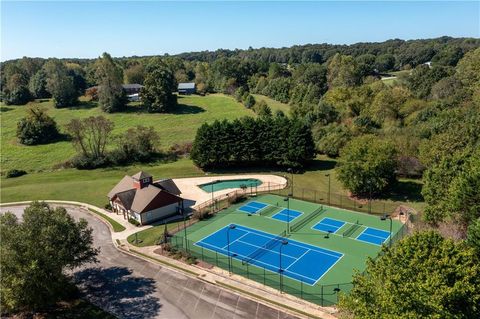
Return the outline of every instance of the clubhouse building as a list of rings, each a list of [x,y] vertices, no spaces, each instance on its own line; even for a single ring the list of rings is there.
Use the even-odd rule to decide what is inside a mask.
[[[107,196],[114,212],[123,214],[125,219],[133,218],[142,225],[148,224],[158,220],[164,219],[179,213],[183,207],[183,200],[180,196],[180,191],[174,182],[170,179],[163,179],[154,182],[151,174],[141,171],[131,177],[127,175],[109,192]]]

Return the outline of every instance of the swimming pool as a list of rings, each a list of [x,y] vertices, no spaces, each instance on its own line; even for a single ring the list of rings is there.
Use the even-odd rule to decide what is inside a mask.
[[[248,179],[241,179],[223,180],[219,180],[204,184],[198,185],[201,189],[209,193],[218,191],[231,188],[240,188],[243,186],[250,187],[254,187],[262,184],[261,180],[250,178]]]

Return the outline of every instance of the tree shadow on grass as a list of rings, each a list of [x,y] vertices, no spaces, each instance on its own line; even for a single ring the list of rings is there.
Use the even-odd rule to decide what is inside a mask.
[[[150,114],[176,114],[180,115],[185,114],[196,114],[200,113],[205,112],[205,110],[199,106],[183,104],[178,104],[174,109],[163,112],[156,113],[156,112]],[[144,105],[140,103],[141,104],[135,105],[128,105],[126,109],[123,111],[118,113],[149,113],[147,109]]]
[[[394,201],[411,202],[423,202],[424,199],[421,193],[422,189],[422,183],[413,181],[404,181],[400,180],[392,186],[390,190],[378,198],[384,200],[386,199]]]
[[[156,289],[154,280],[150,278],[138,277],[133,276],[130,269],[123,267],[114,267],[104,268],[97,267],[86,269],[76,273],[74,277],[76,283],[89,301],[107,311],[121,318],[136,318],[140,319],[149,318],[153,318],[157,316],[162,306],[158,298],[152,295]]]
[[[98,103],[97,103],[93,101],[79,101],[77,105],[72,106],[68,107],[68,109],[73,110],[90,109],[97,107],[98,107]]]
[[[13,108],[9,107],[1,106],[0,109],[0,113],[7,112],[13,110]]]
[[[308,166],[306,166],[304,170],[305,172],[314,171],[323,171],[330,170],[334,169],[337,163],[335,160],[325,159],[315,159],[311,161],[310,161]]]

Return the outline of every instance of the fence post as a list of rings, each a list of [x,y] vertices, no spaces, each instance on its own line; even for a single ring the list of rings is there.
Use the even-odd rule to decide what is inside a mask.
[[[301,299],[303,299],[303,281],[299,282],[301,283]]]
[[[323,288],[323,284],[321,287],[321,305],[323,308],[324,304],[324,299]]]
[[[217,266],[218,268],[218,254],[215,250],[216,267]]]
[[[265,287],[266,284],[266,271],[264,267],[263,270],[263,274],[264,272],[263,277],[263,283]]]
[[[204,260],[204,254],[203,247],[201,247],[201,258],[203,262]]]
[[[246,266],[247,272],[247,278],[250,279],[249,276],[249,265],[247,262]]]

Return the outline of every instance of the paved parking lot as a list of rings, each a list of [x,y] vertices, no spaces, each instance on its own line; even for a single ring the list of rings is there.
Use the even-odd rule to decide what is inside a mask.
[[[120,318],[167,318],[171,319],[190,318],[214,318],[277,319],[296,318],[280,311],[222,289],[216,286],[131,256],[121,253],[113,246],[109,229],[103,223],[80,208],[73,206],[66,206],[70,214],[76,218],[85,218],[94,230],[94,245],[100,248],[99,263],[88,265],[75,271],[74,276],[75,280],[90,301]],[[11,211],[18,216],[22,215],[24,207],[1,207],[0,212]]]

